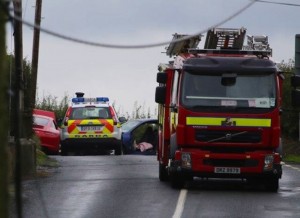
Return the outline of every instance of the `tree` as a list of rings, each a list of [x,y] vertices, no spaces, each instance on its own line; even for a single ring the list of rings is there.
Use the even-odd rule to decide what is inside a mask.
[[[68,102],[70,101],[70,97],[66,94],[65,95],[58,103],[58,98],[55,96],[51,95],[45,96],[41,99],[38,98],[36,102],[35,108],[43,110],[52,111],[55,113],[57,119],[58,118],[63,118],[64,115],[68,107]]]
[[[24,79],[23,88],[24,92],[24,96],[22,104],[24,105],[24,112],[21,116],[24,125],[23,132],[25,138],[31,138],[33,133],[32,128],[32,118],[33,120],[32,114],[33,104],[30,97],[31,90],[33,89],[31,81],[31,66],[30,62],[25,59],[23,59],[23,64],[22,62],[23,67]],[[13,73],[15,69],[15,59],[14,55],[10,55],[6,54],[6,56],[5,61],[7,66],[11,66],[11,69],[6,68],[6,73],[11,75],[11,87],[10,89],[15,86],[15,74]],[[13,118],[14,116],[12,112],[13,110],[14,112],[14,104],[10,104],[10,125],[11,129],[10,134],[14,136],[14,129],[15,123]],[[11,102],[11,97],[13,96],[9,96],[9,102]]]
[[[293,139],[297,139],[299,136],[298,137],[299,131],[299,108],[292,108],[291,103],[291,92],[292,88],[290,83],[290,79],[293,74],[294,70],[294,66],[295,64],[294,60],[290,59],[287,63],[283,61],[279,64],[278,65],[279,69],[284,73],[285,78],[283,82],[283,91],[282,95],[283,99],[282,106],[283,112],[281,118],[281,123],[282,133],[284,137]]]

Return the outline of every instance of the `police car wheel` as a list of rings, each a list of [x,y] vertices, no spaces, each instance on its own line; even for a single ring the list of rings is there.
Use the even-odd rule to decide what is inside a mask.
[[[123,153],[122,145],[118,145],[115,150],[115,155],[122,155]]]

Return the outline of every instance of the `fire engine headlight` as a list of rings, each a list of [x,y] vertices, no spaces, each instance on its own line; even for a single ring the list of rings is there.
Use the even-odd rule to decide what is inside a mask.
[[[182,153],[181,156],[182,167],[185,168],[191,168],[191,157],[190,153]]]
[[[274,156],[272,155],[267,155],[265,156],[264,165],[264,170],[271,170],[273,168]]]

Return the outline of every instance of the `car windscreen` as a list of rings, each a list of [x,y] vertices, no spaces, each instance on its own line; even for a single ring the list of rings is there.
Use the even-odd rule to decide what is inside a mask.
[[[93,119],[112,119],[111,113],[110,112],[109,107],[79,107],[77,108],[72,108],[72,113],[71,111],[70,119],[76,120]]]
[[[252,108],[270,108],[275,107],[276,93],[276,84],[275,75],[272,73],[261,73],[257,74],[253,73],[249,74],[241,73],[230,74],[226,73],[212,74],[198,74],[186,72],[183,79],[182,88],[182,94],[181,98],[182,104],[188,107],[199,107],[203,106],[208,107],[219,107]]]
[[[142,122],[139,121],[137,120],[130,120],[126,122],[127,123],[122,124],[122,132],[127,132]]]
[[[46,126],[50,120],[49,119],[37,116],[33,116],[34,124],[35,125],[42,126]]]

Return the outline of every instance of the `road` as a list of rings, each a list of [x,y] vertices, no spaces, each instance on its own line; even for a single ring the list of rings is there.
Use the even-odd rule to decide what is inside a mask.
[[[217,217],[240,218],[265,217],[280,218],[285,217],[294,218],[299,217],[300,211],[300,165],[284,165],[283,177],[280,181],[280,188],[278,193],[267,192],[262,189],[254,189],[240,180],[210,180],[198,179],[187,184],[184,190],[173,190],[168,183],[160,182],[158,178],[158,164],[155,156],[129,155],[117,156],[102,155],[98,156],[51,156],[59,162],[60,167],[48,170],[48,176],[34,180],[25,181],[23,187],[23,218],[70,218],[89,218],[102,217],[115,218],[124,217],[137,218],[172,217],[176,218],[195,217],[204,218]]]

